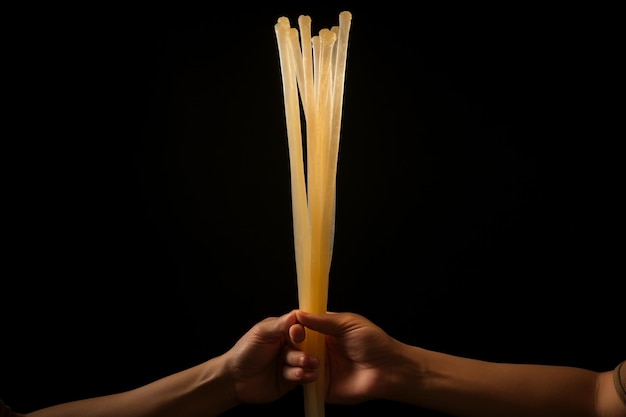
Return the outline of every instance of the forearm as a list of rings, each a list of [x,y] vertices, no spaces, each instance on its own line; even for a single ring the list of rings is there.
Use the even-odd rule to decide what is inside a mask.
[[[398,386],[392,390],[393,400],[411,403],[423,407],[465,417],[499,417],[504,415],[512,417],[530,416],[535,417],[578,417],[595,416],[595,396],[598,374],[592,371],[569,367],[495,363],[464,358],[407,346],[404,353],[408,364],[398,379]]]
[[[28,414],[27,417],[117,417],[121,416],[132,417],[170,417],[174,415],[178,417],[207,417],[216,416],[237,405],[232,385],[224,371],[223,357],[217,357],[199,365],[168,376],[136,389],[122,393],[76,401],[51,407]]]

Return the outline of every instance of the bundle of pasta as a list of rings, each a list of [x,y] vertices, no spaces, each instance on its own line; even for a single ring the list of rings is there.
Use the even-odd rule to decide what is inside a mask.
[[[345,78],[348,39],[352,16],[350,12],[344,11],[339,14],[339,26],[320,30],[318,35],[311,37],[311,17],[302,15],[298,19],[300,31],[291,27],[288,18],[280,17],[275,25],[281,68],[290,165],[293,223],[299,308],[305,311],[320,313],[327,312],[328,283],[334,238],[337,165]],[[324,335],[309,330],[301,349],[320,358],[319,376],[316,382],[304,386],[306,417],[324,417],[324,358],[325,352]],[[301,118],[304,113],[306,139],[304,142]],[[306,143],[306,174],[304,156],[303,143]]]

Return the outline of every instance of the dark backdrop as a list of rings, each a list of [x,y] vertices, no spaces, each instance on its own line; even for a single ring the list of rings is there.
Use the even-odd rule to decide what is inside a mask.
[[[314,31],[336,25],[340,10],[352,11],[338,173],[335,247],[330,278],[328,310],[360,312],[406,343],[487,360],[560,364],[607,370],[624,358],[625,346],[614,334],[623,321],[623,152],[623,96],[618,93],[610,10],[567,10],[514,6],[482,7],[425,7],[410,10],[388,3],[373,7],[342,2],[247,8],[230,3],[221,10],[105,9],[29,10],[14,14],[15,29],[6,41],[4,84],[8,93],[3,146],[4,269],[1,288],[0,398],[20,412],[56,403],[129,389],[223,353],[256,321],[297,307],[287,144],[279,61],[273,24],[284,15],[295,25],[300,14],[311,15]],[[298,389],[272,405],[238,408],[227,415],[256,415],[260,410],[285,416],[304,413]],[[404,415],[439,415],[383,402],[348,408]],[[327,416],[346,415],[347,407],[327,406]]]

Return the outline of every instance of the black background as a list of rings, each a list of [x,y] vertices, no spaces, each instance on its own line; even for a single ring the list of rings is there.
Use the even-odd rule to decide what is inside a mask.
[[[436,350],[488,360],[559,364],[607,370],[624,358],[626,347],[615,334],[624,321],[623,238],[623,96],[618,89],[613,10],[582,10],[515,6],[435,6],[408,9],[388,2],[381,6],[337,2],[330,5],[305,2],[280,8],[226,4],[219,10],[69,8],[28,10],[13,14],[14,29],[5,41],[5,101],[3,147],[3,272],[0,290],[0,398],[22,413],[64,401],[127,390],[223,353],[256,321],[297,308],[287,144],[279,60],[273,25],[278,17],[287,15],[296,27],[299,14],[311,15],[314,31],[336,25],[340,10],[352,11],[338,169],[336,231],[327,308],[362,313],[400,340]],[[226,415],[303,415],[301,391],[297,390],[273,404],[234,409]],[[327,416],[368,411],[405,415],[442,415],[397,404],[375,402],[351,407],[327,406]]]

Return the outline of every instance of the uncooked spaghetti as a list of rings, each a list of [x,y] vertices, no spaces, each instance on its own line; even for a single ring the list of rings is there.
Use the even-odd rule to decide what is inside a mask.
[[[289,151],[294,240],[299,308],[305,311],[316,313],[325,313],[327,308],[329,274],[334,240],[337,166],[347,57],[348,40],[352,17],[350,12],[344,11],[339,14],[339,26],[320,30],[318,35],[311,36],[311,18],[302,14],[298,19],[300,31],[291,27],[288,17],[280,17],[275,25],[281,68],[286,123]],[[325,351],[324,336],[308,329],[306,339],[301,347],[306,352],[317,356],[321,361],[318,371],[318,380],[305,386],[305,417],[324,417],[324,361]],[[301,109],[305,120],[305,141],[303,137]]]

